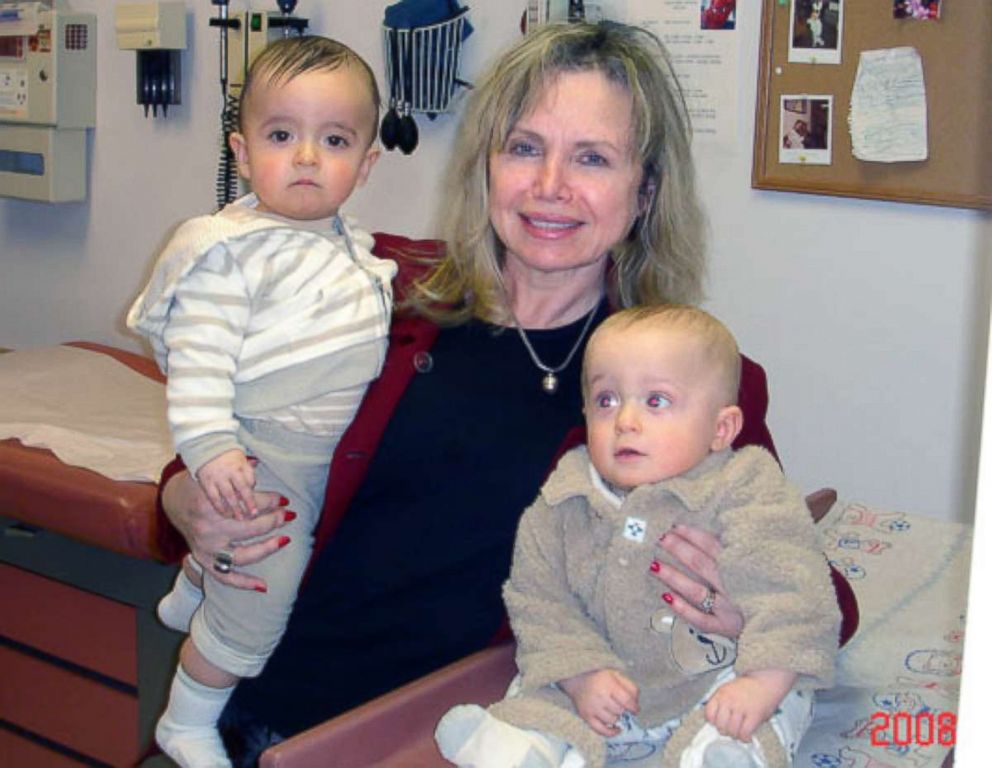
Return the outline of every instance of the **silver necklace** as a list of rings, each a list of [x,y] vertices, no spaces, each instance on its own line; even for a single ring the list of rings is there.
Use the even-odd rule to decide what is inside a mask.
[[[599,305],[598,301],[589,312],[585,323],[577,339],[565,359],[560,365],[553,367],[547,365],[541,361],[516,317],[512,309],[508,309],[514,322],[514,326],[518,333],[535,366],[544,373],[541,384],[543,391],[550,395],[554,394],[557,390],[559,382],[557,374],[566,368],[574,357],[591,326]]]

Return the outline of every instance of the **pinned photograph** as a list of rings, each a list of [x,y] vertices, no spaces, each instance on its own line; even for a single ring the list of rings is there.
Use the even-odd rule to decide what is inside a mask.
[[[733,30],[736,25],[736,0],[701,0],[700,28],[704,30]]]
[[[833,96],[828,95],[782,95],[780,105],[780,125],[779,162],[785,164],[831,165],[832,130],[831,125]]]
[[[795,63],[808,63],[839,64],[841,60],[841,49],[843,5],[846,0],[791,0],[790,21],[791,36],[788,61]]]
[[[899,19],[928,20],[936,20],[940,18],[941,0],[893,0],[893,17]]]

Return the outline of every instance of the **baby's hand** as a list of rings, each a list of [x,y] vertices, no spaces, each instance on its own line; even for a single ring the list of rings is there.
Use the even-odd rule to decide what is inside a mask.
[[[244,453],[237,449],[232,449],[216,456],[201,466],[196,475],[198,482],[217,513],[224,516],[242,519],[253,517],[258,513],[252,492],[255,484],[255,474]]]
[[[710,698],[705,706],[705,717],[721,734],[748,743],[757,728],[771,717],[777,707],[795,682],[796,674],[785,670],[759,670],[736,678],[721,686]]]
[[[611,669],[603,669],[582,674],[560,681],[559,685],[571,698],[579,715],[597,733],[607,738],[618,733],[619,729],[615,725],[625,710],[635,714],[638,710],[638,688],[636,684],[618,671]]]

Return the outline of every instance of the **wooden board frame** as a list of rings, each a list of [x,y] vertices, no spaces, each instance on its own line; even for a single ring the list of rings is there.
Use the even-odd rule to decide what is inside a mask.
[[[892,0],[842,0],[841,64],[788,62],[792,30],[790,26],[792,6],[805,0],[763,0],[762,24],[752,177],[753,188],[800,192],[992,210],[992,0],[943,0],[939,20],[893,19]],[[916,47],[922,57],[927,98],[928,159],[918,162],[883,163],[860,161],[853,156],[847,122],[851,93],[861,51],[904,46]],[[781,96],[800,94],[833,96],[831,161],[829,165],[782,163],[779,159]]]

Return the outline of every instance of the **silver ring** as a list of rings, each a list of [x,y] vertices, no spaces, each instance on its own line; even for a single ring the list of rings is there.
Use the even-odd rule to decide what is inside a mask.
[[[225,550],[220,550],[215,555],[213,565],[214,570],[222,574],[226,574],[230,572],[234,563],[232,553]]]
[[[714,611],[714,607],[716,599],[716,591],[711,587],[709,587],[705,596],[698,606],[700,610],[707,614],[712,615]]]

